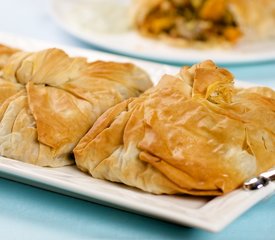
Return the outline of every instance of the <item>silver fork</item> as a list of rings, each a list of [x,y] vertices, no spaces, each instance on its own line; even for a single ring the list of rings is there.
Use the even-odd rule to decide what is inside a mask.
[[[272,169],[268,171],[261,174],[257,177],[254,177],[244,182],[243,187],[246,190],[256,190],[261,188],[267,186],[270,182],[275,180],[275,169]]]

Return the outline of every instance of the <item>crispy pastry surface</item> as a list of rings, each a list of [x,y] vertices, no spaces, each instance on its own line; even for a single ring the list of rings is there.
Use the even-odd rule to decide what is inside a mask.
[[[206,61],[191,67],[183,67],[177,76],[164,75],[158,85],[148,90],[138,98],[129,99],[113,107],[104,113],[85,136],[81,140],[74,150],[77,165],[82,171],[89,172],[93,177],[123,183],[156,194],[172,194],[185,193],[195,195],[220,195],[228,192],[240,186],[244,180],[267,170],[275,165],[275,104],[274,91],[266,88],[240,89],[234,89],[232,74],[224,69],[218,68],[212,61]]]
[[[133,64],[97,61],[89,64],[84,57],[70,58],[64,51],[57,49],[48,49],[43,51],[33,53],[19,52],[10,56],[4,64],[0,81],[0,155],[38,165],[56,167],[73,164],[72,150],[84,134],[89,130],[96,119],[106,110],[112,106],[130,97],[137,96],[152,85],[147,74]],[[0,46],[0,60],[2,51]]]

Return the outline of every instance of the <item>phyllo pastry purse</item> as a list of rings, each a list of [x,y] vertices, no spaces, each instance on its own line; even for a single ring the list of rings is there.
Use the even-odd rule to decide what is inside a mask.
[[[83,135],[89,130],[96,119],[105,111],[112,106],[130,97],[137,96],[152,85],[148,75],[134,64],[98,61],[88,63],[86,59],[78,57],[74,58],[69,57],[66,53],[58,49],[49,49],[33,53],[13,50],[6,47],[0,53],[1,66],[0,87],[0,155],[22,161],[42,166],[58,167],[75,163],[71,152]]]
[[[83,137],[74,150],[77,165],[82,171],[87,172],[96,178],[122,183],[156,194],[180,194],[185,193],[195,195],[221,195],[239,187],[248,178],[265,171],[275,166],[275,92],[268,88],[261,88],[239,89],[234,86],[233,77],[231,73],[225,69],[219,68],[211,61],[206,61],[189,67],[183,67],[177,76],[164,75],[158,84],[138,97],[126,100],[107,110],[95,123],[88,133]]]
[[[273,31],[275,24],[275,1],[271,0],[135,0],[132,5],[131,12],[133,26],[137,31],[143,35],[163,40],[173,45],[182,47],[189,46],[202,48],[209,47],[220,47],[231,46],[241,41],[260,41],[275,37],[275,31]]]

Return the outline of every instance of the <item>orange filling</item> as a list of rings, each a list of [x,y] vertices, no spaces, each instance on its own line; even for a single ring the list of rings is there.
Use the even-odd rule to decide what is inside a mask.
[[[226,0],[165,0],[156,8],[151,11],[141,27],[141,30],[154,36],[164,34],[174,38],[181,38],[189,40],[194,40],[205,41],[211,39],[222,39],[234,43],[240,38],[242,34],[237,24],[228,10]]]

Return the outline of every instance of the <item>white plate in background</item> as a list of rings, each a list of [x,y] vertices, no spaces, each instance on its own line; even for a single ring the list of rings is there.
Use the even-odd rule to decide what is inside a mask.
[[[221,230],[231,222],[251,207],[265,198],[271,195],[275,190],[275,184],[271,182],[268,186],[256,191],[246,191],[239,189],[223,196],[213,198],[205,197],[197,197],[184,195],[180,196],[155,195],[138,190],[127,186],[93,178],[86,174],[81,172],[74,166],[70,166],[58,168],[44,168],[28,164],[18,161],[0,157],[0,177],[3,177],[60,193],[105,205],[173,222],[187,226],[196,227],[215,232]],[[94,51],[41,42],[0,33],[0,43],[30,51],[34,51],[52,47],[58,47],[64,50],[71,55],[87,57],[91,61],[99,59],[104,60],[110,60],[124,62],[132,62],[138,65],[147,71],[155,83],[165,73],[175,74],[179,68],[145,62]],[[237,81],[237,85],[243,87],[250,86],[250,84]]]
[[[54,0],[51,5],[51,15],[62,28],[76,37],[104,50],[133,57],[156,61],[164,63],[181,65],[182,64],[199,62],[210,58],[219,64],[242,64],[275,60],[275,41],[273,40],[250,43],[246,42],[238,45],[230,49],[217,49],[201,50],[189,48],[176,48],[159,41],[143,37],[129,27],[130,16],[127,13],[127,8],[131,0]]]

